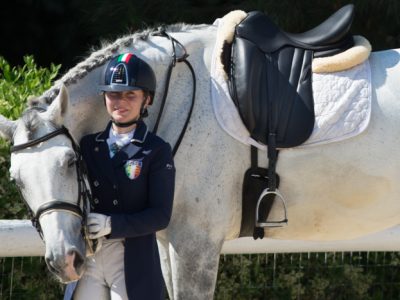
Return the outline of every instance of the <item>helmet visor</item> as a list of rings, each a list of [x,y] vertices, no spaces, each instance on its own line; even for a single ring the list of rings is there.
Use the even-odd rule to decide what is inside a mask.
[[[141,90],[143,88],[139,87],[135,87],[127,85],[111,84],[113,85],[100,85],[99,87],[101,91],[121,91],[137,90]]]

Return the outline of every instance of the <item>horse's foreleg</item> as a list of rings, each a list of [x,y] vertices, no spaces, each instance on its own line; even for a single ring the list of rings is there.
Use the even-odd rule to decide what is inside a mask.
[[[191,227],[191,225],[185,224],[186,225],[174,234],[170,242],[170,253],[173,282],[173,300],[192,299],[213,299],[217,275],[220,252],[223,243],[222,239],[214,240],[210,237],[210,232],[201,232],[202,229]]]
[[[168,294],[171,298],[173,294],[172,275],[171,269],[171,265],[169,249],[169,243],[165,238],[164,236],[161,236],[161,234],[157,234],[157,239],[160,256],[161,266],[164,280],[167,288]]]

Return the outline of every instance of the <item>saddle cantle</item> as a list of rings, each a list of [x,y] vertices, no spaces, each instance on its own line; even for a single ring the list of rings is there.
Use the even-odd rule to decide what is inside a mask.
[[[283,31],[264,14],[260,12],[250,12],[244,20],[236,27],[234,39],[231,50],[231,60],[229,74],[229,85],[231,96],[245,125],[249,131],[252,138],[264,144],[268,144],[267,135],[271,130],[270,126],[276,127],[276,144],[278,148],[294,147],[301,144],[311,135],[315,120],[312,93],[311,63],[314,57],[330,56],[338,53],[353,46],[353,40],[349,32],[354,13],[354,6],[350,4],[342,8],[317,27],[304,33],[294,34]]]

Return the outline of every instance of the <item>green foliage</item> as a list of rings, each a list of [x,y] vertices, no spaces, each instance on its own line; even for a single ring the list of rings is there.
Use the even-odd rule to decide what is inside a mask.
[[[35,62],[33,56],[25,56],[23,60],[25,64],[21,67],[21,66],[12,67],[4,58],[0,56],[0,114],[11,119],[17,119],[25,107],[26,99],[30,96],[38,96],[51,87],[52,82],[57,75],[60,67],[53,64],[51,64],[49,69],[38,67]]]
[[[27,299],[50,300],[62,299],[63,287],[48,270],[43,259],[38,257],[32,258],[24,257],[26,258],[0,258],[0,265],[2,268],[1,278],[0,299],[4,300],[8,299],[29,300]]]
[[[293,300],[368,300],[399,299],[400,291],[400,252],[376,252],[370,253],[362,252],[357,254],[347,253],[274,254],[240,255],[221,255],[217,286],[214,299],[219,300]],[[48,271],[42,258],[0,258],[0,299],[13,299],[61,299],[63,288]]]
[[[30,96],[39,96],[46,90],[51,87],[52,82],[58,74],[60,67],[52,64],[49,69],[36,66],[33,56],[26,56],[23,58],[24,62],[24,66],[11,66],[4,58],[0,56],[0,114],[9,119],[16,120],[20,115],[26,105],[26,99]],[[0,219],[5,219],[20,218],[26,216],[26,209],[21,201],[17,201],[19,197],[15,186],[9,182],[9,176],[8,172],[10,156],[9,145],[8,141],[0,140]]]
[[[215,299],[250,299],[287,300],[297,299],[302,300],[343,300],[352,299],[356,300],[397,299],[400,292],[399,252],[387,253],[368,253],[364,252],[359,254],[345,253],[337,254],[333,253],[289,254],[230,255],[221,256]]]

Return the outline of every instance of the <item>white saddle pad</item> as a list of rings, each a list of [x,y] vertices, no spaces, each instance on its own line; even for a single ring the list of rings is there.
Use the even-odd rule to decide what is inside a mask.
[[[348,70],[334,73],[323,73],[321,74],[313,73],[312,77],[315,116],[316,118],[313,131],[311,135],[307,141],[298,147],[304,147],[329,143],[343,140],[357,135],[363,132],[367,127],[369,123],[371,112],[371,76],[369,60]],[[241,142],[247,145],[253,145],[260,149],[265,150],[266,146],[259,143],[250,137],[249,133],[242,121],[236,108],[230,96],[227,82],[218,62],[219,58],[220,49],[217,44],[213,52],[211,68],[211,96],[214,112],[219,125],[231,136]],[[219,25],[216,21],[215,25]]]

